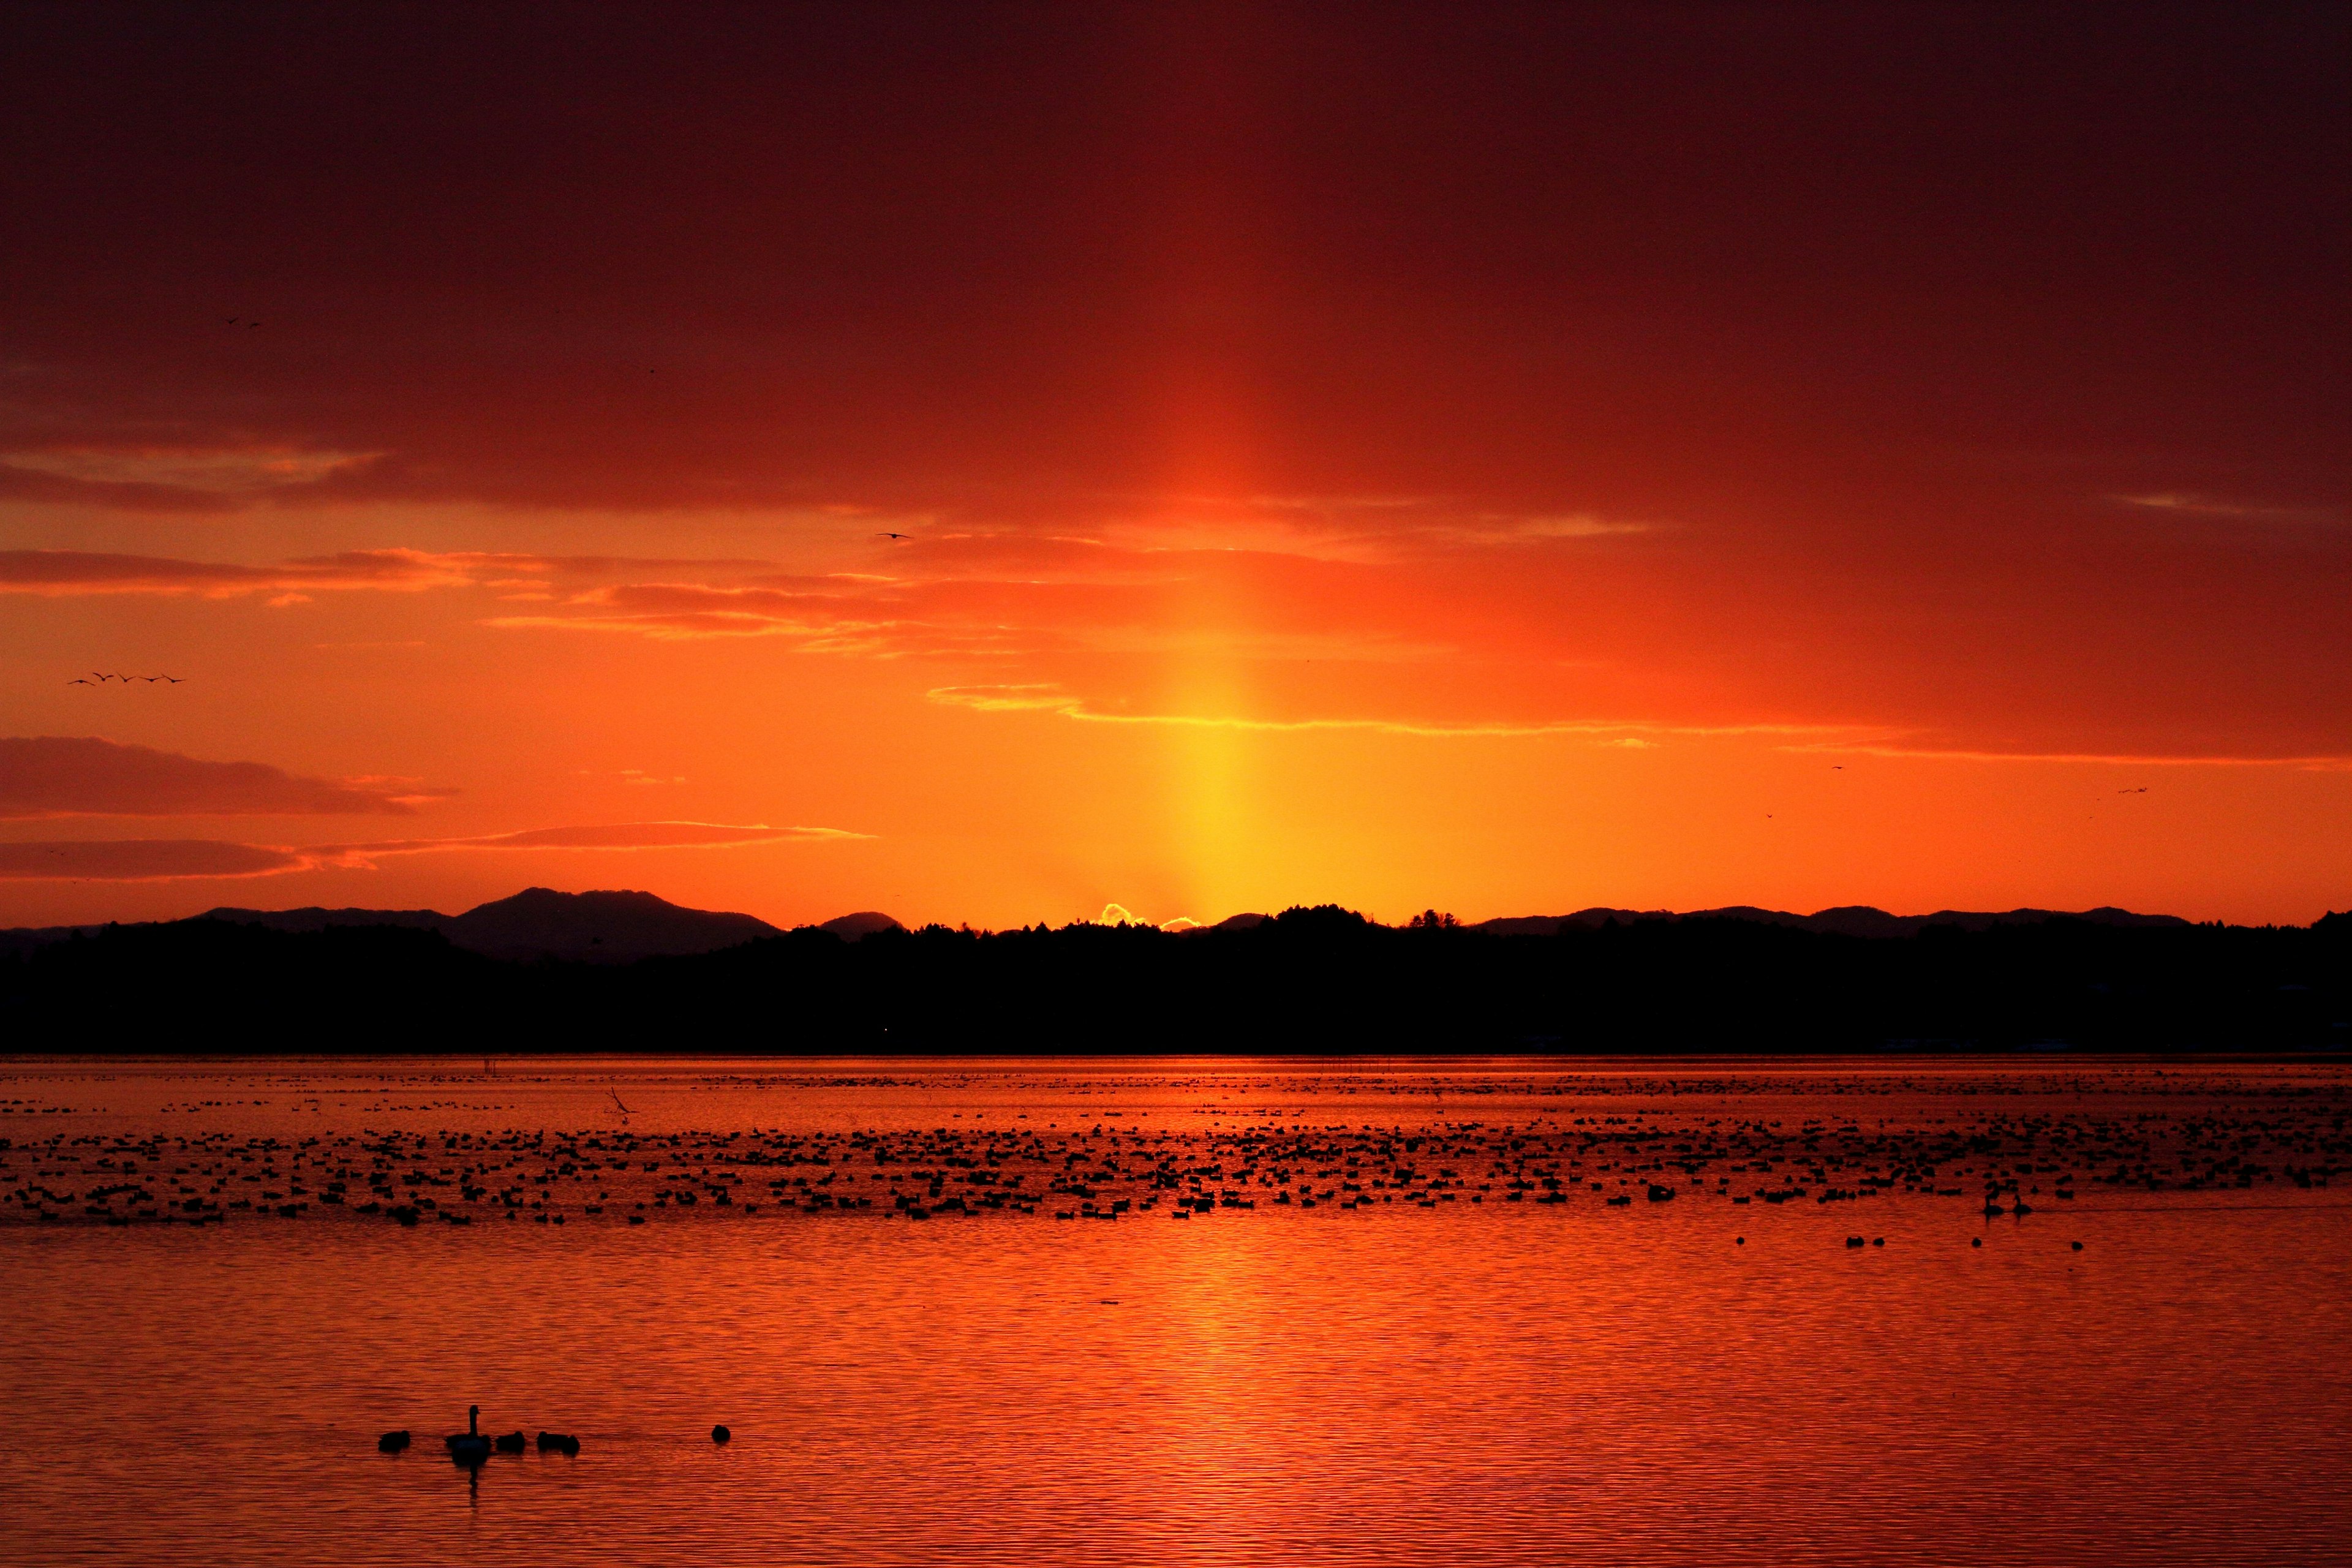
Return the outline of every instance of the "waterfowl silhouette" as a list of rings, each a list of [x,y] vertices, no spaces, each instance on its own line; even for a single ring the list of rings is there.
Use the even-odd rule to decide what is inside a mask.
[[[711,1430],[711,1440],[717,1444],[725,1444],[731,1439],[731,1432],[725,1425],[715,1425]]]
[[[491,1451],[491,1439],[478,1431],[478,1405],[468,1405],[468,1429],[467,1433],[451,1435],[444,1439],[452,1458],[460,1464],[478,1465],[487,1458]]]
[[[570,1456],[576,1456],[580,1449],[580,1441],[575,1436],[553,1433],[542,1430],[537,1434],[536,1446],[541,1452],[559,1451]]]
[[[402,1452],[410,1447],[412,1439],[411,1433],[406,1429],[384,1432],[379,1438],[378,1445],[379,1453],[393,1454]]]
[[[519,1429],[510,1433],[498,1436],[495,1440],[495,1448],[501,1453],[520,1454],[524,1451],[527,1440],[524,1434]]]

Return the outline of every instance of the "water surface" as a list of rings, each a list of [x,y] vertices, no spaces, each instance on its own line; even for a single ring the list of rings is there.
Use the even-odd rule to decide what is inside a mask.
[[[28,1563],[2320,1563],[2352,1531],[2351,1376],[2340,1350],[2352,1294],[2346,1078],[2334,1067],[1888,1063],[729,1062],[125,1064],[47,1060],[0,1065],[1,1559]],[[475,1403],[488,1429],[577,1433],[579,1457],[528,1452],[467,1472],[440,1451]],[[417,1434],[405,1455],[374,1451],[390,1427]]]

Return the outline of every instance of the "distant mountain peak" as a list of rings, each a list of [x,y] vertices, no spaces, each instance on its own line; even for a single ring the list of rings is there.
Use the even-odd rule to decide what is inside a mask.
[[[199,918],[296,932],[346,927],[391,926],[437,931],[454,946],[494,957],[515,959],[552,957],[625,963],[644,957],[695,955],[782,933],[778,928],[747,914],[701,910],[674,904],[648,891],[625,889],[571,892],[534,886],[451,916],[435,911],[309,908],[273,911],[222,906]]]
[[[618,889],[570,892],[541,887],[529,887],[505,898],[478,905],[458,918],[463,919],[495,910],[545,912],[600,910],[625,910],[638,912],[672,911],[688,914],[708,913],[672,903],[648,891]]]
[[[818,929],[831,932],[845,941],[854,942],[882,931],[905,930],[901,922],[882,911],[864,910],[844,915],[820,923]]]
[[[441,929],[454,945],[503,958],[548,956],[626,962],[648,956],[682,956],[713,951],[782,933],[776,927],[748,914],[700,910],[676,905],[649,892],[627,889],[568,892],[536,887],[477,907],[447,921]]]

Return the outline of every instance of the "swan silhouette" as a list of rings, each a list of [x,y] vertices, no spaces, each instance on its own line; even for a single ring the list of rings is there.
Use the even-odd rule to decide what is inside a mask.
[[[478,1405],[468,1405],[468,1429],[467,1433],[450,1435],[444,1440],[454,1460],[460,1464],[478,1465],[490,1455],[492,1445],[488,1436],[478,1432]]]

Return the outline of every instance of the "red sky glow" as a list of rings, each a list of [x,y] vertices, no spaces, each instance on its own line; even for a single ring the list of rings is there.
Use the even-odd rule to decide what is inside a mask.
[[[1154,921],[1335,900],[1393,920],[1432,904],[1471,919],[1591,906],[2126,907],[2298,923],[2352,900],[2352,21],[2340,6],[11,6],[0,17],[0,921],[180,916],[219,903],[461,908],[521,886],[632,887],[793,924],[859,909],[986,926],[1089,917],[1112,900]]]

